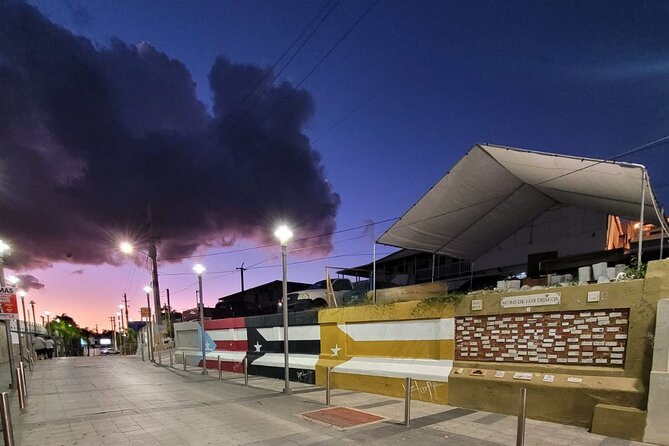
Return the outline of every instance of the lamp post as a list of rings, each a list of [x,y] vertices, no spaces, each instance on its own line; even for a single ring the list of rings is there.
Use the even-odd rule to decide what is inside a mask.
[[[160,310],[161,307],[158,281],[157,260],[157,254],[154,236],[150,236],[148,241],[149,243],[148,252],[137,250],[148,257],[151,261],[151,272],[152,276],[151,287],[154,297],[156,316],[156,323],[161,326],[162,322],[162,318]],[[129,241],[124,241],[119,244],[119,248],[122,253],[129,255],[133,253],[136,249]]]
[[[154,347],[153,342],[153,332],[151,312],[150,295],[151,291],[153,290],[151,286],[147,285],[142,289],[145,291],[147,299],[148,316],[147,319],[148,324],[147,325],[147,333],[148,353],[149,359],[152,363],[154,361],[153,348]]]
[[[33,331],[36,335],[36,323],[35,310],[34,306],[36,302],[32,300],[28,302],[31,306],[33,319]]]
[[[123,338],[122,334],[123,326],[121,312],[117,312],[116,315],[117,320],[118,324],[119,349],[123,351]]]
[[[51,312],[47,310],[43,313],[46,315],[47,321],[46,328],[48,333],[50,334],[49,323],[50,325],[50,318]]]
[[[289,353],[288,330],[288,313],[287,290],[287,267],[286,263],[287,253],[287,243],[293,235],[292,231],[287,226],[283,225],[276,230],[275,235],[279,240],[281,244],[283,281],[282,285],[282,299],[284,342],[284,372],[285,382],[284,393],[289,394],[291,393],[290,387],[289,374],[290,367],[289,364]]]
[[[13,347],[11,338],[10,321],[6,319],[4,322],[6,334],[9,362],[9,370],[11,378],[10,387],[15,389],[16,383],[16,378],[14,372],[14,368]],[[10,248],[4,241],[0,240],[0,286],[5,287],[4,266],[4,258],[5,254],[10,255],[11,251]]]
[[[202,282],[202,275],[205,270],[204,266],[200,264],[196,264],[193,269],[196,273],[198,277],[199,300],[200,314],[201,342],[201,348],[202,358],[203,364],[202,375],[208,375],[206,360],[206,347],[204,321],[204,307],[203,303]]]
[[[24,330],[24,336],[26,344],[26,349],[30,352],[32,344],[32,339],[28,339],[28,327],[26,319],[25,297],[27,294],[26,290],[20,289],[17,294],[20,296],[21,300],[23,314]]]
[[[122,310],[118,313],[120,320],[120,327],[122,351],[122,354],[125,354],[125,350],[124,329],[124,321],[123,316],[124,304],[120,304],[118,309]],[[126,327],[125,327],[127,330],[127,320],[126,323]]]
[[[17,310],[17,316],[16,320],[17,324],[17,332],[19,348],[19,361],[23,361],[24,343],[25,339],[21,329],[21,322],[18,316],[18,307]],[[12,275],[6,278],[12,287],[16,287],[20,281],[17,277]],[[25,321],[25,308],[24,304],[25,290],[19,289],[16,294],[20,297],[23,305],[24,311],[24,323]]]

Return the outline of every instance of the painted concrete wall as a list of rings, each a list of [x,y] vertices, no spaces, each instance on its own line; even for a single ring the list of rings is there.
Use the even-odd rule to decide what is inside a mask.
[[[317,383],[323,385],[325,381],[325,368],[330,367],[332,371],[331,380],[333,387],[350,389],[399,397],[404,395],[404,378],[409,377],[414,379],[412,398],[444,404],[448,402],[448,381],[453,362],[454,322],[452,305],[429,306],[417,301],[384,305],[353,307],[319,311],[319,321],[321,328],[321,354],[318,363]]]

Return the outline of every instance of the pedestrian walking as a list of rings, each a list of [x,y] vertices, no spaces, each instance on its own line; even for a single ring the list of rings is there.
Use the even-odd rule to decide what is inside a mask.
[[[54,358],[53,357],[55,344],[54,340],[50,337],[49,337],[45,340],[45,344],[46,356],[50,359]]]
[[[40,336],[35,336],[33,340],[33,348],[36,354],[38,359],[40,360],[45,356],[46,352],[46,346],[44,338]]]

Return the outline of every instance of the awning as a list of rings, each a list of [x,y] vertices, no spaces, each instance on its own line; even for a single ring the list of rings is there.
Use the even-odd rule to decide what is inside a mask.
[[[490,145],[476,145],[422,198],[379,238],[379,243],[403,248],[448,255],[458,258],[475,260],[554,206],[564,205],[638,220],[641,212],[643,184],[644,221],[659,226],[662,222],[658,204],[655,199],[645,167],[641,165],[537,152]]]

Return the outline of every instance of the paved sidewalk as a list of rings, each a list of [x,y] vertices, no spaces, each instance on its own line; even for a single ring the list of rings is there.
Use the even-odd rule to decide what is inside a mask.
[[[398,444],[490,446],[515,444],[515,417],[418,402],[412,404],[412,427],[403,427],[404,401],[399,399],[336,389],[332,394],[332,404],[360,409],[384,417],[383,421],[355,428],[341,429],[305,419],[301,413],[324,408],[324,392],[322,388],[293,382],[294,395],[282,395],[283,381],[251,376],[248,388],[243,386],[243,376],[227,373],[219,381],[216,371],[204,377],[197,368],[186,371],[151,364],[134,357],[98,357],[61,358],[39,362],[32,373],[27,376],[30,394],[26,413],[20,414],[14,400],[12,410],[17,445],[25,446],[164,445],[168,446],[239,445],[285,445]],[[593,445],[609,446],[641,444],[593,435],[582,428],[528,420],[526,445]]]

